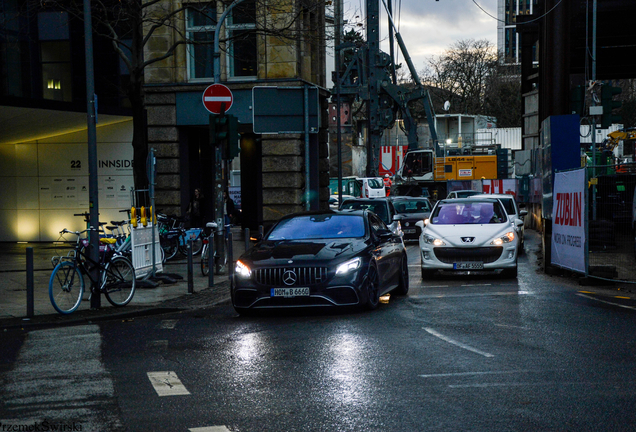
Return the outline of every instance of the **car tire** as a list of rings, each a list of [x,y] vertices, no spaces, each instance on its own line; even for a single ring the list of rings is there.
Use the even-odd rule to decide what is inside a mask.
[[[408,294],[409,288],[408,260],[406,255],[403,255],[401,262],[401,268],[399,276],[398,287],[392,292],[399,296],[404,296]]]
[[[368,272],[365,281],[364,286],[364,290],[367,295],[367,301],[365,307],[369,310],[373,310],[377,308],[379,304],[380,290],[379,276],[377,270],[376,266],[370,263]]]
[[[434,279],[436,274],[436,271],[434,270],[426,270],[422,268],[421,271],[421,276],[422,280],[427,280]]]

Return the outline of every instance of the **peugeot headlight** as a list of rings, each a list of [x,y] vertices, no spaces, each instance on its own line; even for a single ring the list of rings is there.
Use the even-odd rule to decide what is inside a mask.
[[[431,244],[434,246],[442,246],[446,245],[444,241],[438,238],[425,234],[423,237],[426,244]]]
[[[351,271],[355,270],[359,268],[361,264],[361,259],[358,257],[339,265],[336,270],[336,275],[343,274],[345,274]]]
[[[515,235],[514,231],[510,231],[502,236],[493,240],[491,243],[493,245],[500,246],[506,243],[512,242],[514,240],[515,236]]]
[[[247,278],[251,277],[251,273],[250,268],[239,260],[239,261],[236,262],[235,270],[235,274],[240,277]]]

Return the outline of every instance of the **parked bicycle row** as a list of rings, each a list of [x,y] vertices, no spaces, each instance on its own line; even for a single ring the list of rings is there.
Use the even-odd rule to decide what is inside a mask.
[[[113,306],[124,306],[130,302],[134,295],[137,277],[133,263],[131,227],[146,226],[153,216],[151,211],[146,215],[143,209],[139,215],[133,209],[120,211],[127,213],[128,219],[119,221],[99,222],[98,230],[100,243],[98,260],[91,259],[89,234],[92,229],[89,223],[90,213],[74,214],[84,218],[87,228],[81,231],[61,230],[58,243],[66,245],[70,250],[65,254],[58,254],[51,259],[54,269],[49,282],[49,294],[52,305],[60,314],[69,314],[78,309],[86,290],[85,279],[90,281],[91,295],[95,292],[103,293]],[[201,271],[204,276],[209,274],[208,239],[212,232],[217,232],[217,225],[213,222],[207,224],[206,228],[185,228],[185,218],[156,213],[155,218],[161,251],[162,263],[173,258],[179,253],[186,255],[188,251],[187,246],[191,240],[192,255],[201,254]],[[220,259],[216,250],[213,258],[216,265],[225,264],[226,258]],[[75,236],[72,240],[67,239],[68,235]],[[231,224],[224,227],[229,231]]]

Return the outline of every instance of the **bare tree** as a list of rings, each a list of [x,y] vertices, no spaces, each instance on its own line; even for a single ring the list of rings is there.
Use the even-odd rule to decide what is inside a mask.
[[[487,40],[460,40],[454,44],[440,56],[430,60],[422,74],[422,82],[430,86],[432,99],[437,110],[447,99],[456,112],[473,114],[485,112],[485,97],[488,78],[497,64],[497,53],[493,45]]]
[[[113,47],[129,71],[129,80],[122,92],[129,101],[132,112],[133,126],[134,179],[136,188],[143,188],[147,185],[146,172],[146,161],[148,150],[146,139],[144,80],[144,71],[149,66],[173,56],[180,45],[187,44],[211,44],[212,41],[190,40],[185,31],[185,13],[188,8],[204,16],[212,23],[217,22],[216,9],[208,7],[210,4],[227,8],[234,0],[213,0],[208,3],[184,3],[167,0],[91,0],[93,28],[95,34],[111,41]],[[308,12],[323,13],[325,5],[324,1],[314,0],[244,0],[242,13],[252,13],[256,27],[250,31],[261,36],[268,35],[289,41],[290,44],[303,42],[324,44],[325,33],[309,25],[306,18]],[[39,4],[46,9],[65,11],[79,19],[83,19],[82,2],[71,0],[50,0]],[[168,30],[176,35],[172,44],[166,47],[157,55],[155,46],[153,58],[146,58],[144,52],[155,36]],[[220,37],[221,48],[225,47],[231,38]],[[246,32],[235,32],[235,37],[243,37]]]
[[[483,114],[497,119],[497,126],[502,128],[513,127],[520,127],[522,120],[521,74],[520,71],[520,66],[499,61],[487,78],[486,83],[486,89],[484,101],[484,110]]]

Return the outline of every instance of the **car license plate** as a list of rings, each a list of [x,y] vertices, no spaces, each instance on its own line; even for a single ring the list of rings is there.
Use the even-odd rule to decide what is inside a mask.
[[[271,288],[271,297],[289,297],[310,296],[309,287],[301,287],[297,288]]]
[[[414,229],[403,229],[402,231],[406,234],[413,234],[417,231]]]
[[[458,263],[454,263],[454,269],[459,270],[480,270],[484,268],[483,263],[484,262],[462,262]]]

